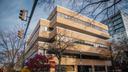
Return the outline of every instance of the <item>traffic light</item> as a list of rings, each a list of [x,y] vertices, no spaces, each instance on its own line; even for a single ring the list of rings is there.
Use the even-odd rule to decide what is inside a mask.
[[[18,33],[18,38],[20,38],[20,40],[23,36],[23,30],[19,30]]]
[[[26,19],[27,11],[25,10],[20,10],[19,17],[22,21],[25,21]]]

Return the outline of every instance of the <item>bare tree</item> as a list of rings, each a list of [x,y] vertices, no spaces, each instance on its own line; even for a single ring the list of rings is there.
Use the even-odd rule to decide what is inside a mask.
[[[94,19],[95,21],[95,19],[100,20],[104,20],[104,19],[109,17],[110,16],[114,14],[119,10],[124,10],[128,11],[128,0],[39,0],[39,5],[42,6],[47,9],[51,9],[55,7],[56,4],[67,6],[73,10],[77,11],[79,15],[80,14],[83,14]]]
[[[80,13],[84,14],[90,17],[95,19],[99,19],[100,16],[100,20],[102,17],[102,19],[106,18],[111,15],[116,13],[117,11],[122,9],[127,10],[128,1],[126,0],[71,0],[71,1],[73,5],[73,7],[72,5],[73,9],[78,9],[76,10],[79,14]]]
[[[125,58],[120,58],[120,54],[122,54],[122,56],[121,57],[125,57],[125,55],[121,53],[124,53],[124,51],[128,51],[128,38],[127,37],[123,37],[123,38],[118,38],[118,41],[114,40],[112,42],[113,51],[114,51],[114,53],[116,53],[116,55],[114,59],[116,60],[117,58],[119,59],[125,59]],[[119,57],[119,58],[118,58]]]
[[[59,72],[63,71],[61,69],[61,61],[63,55],[65,55],[63,54],[67,52],[65,51],[69,49],[67,48],[73,47],[73,39],[68,37],[66,37],[66,35],[61,33],[60,35],[60,33],[56,35],[53,43],[51,44],[49,49],[48,50],[49,54],[50,53],[56,54],[55,55],[57,58],[59,62],[58,63],[58,72]]]
[[[24,40],[23,40],[19,38],[18,39],[17,32],[18,31],[11,31],[7,32],[0,32],[0,48],[1,46],[0,53],[0,60],[1,64],[3,64],[8,70],[10,72],[12,71],[16,61],[18,57],[19,53],[21,49],[22,47],[23,49],[24,44]]]
[[[120,64],[121,68],[122,66],[122,64],[127,66],[128,62],[127,59],[128,61],[128,55],[127,57],[128,49],[128,38],[125,36],[121,37],[116,38],[118,39],[114,39],[112,40],[112,44],[111,48],[112,46],[113,56],[113,61],[119,64]],[[124,66],[123,68],[125,68]]]

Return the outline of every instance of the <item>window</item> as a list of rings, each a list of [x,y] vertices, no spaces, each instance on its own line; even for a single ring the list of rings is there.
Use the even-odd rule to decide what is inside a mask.
[[[113,67],[112,66],[108,66],[108,68],[107,66],[108,72],[113,72]]]
[[[62,72],[73,71],[75,70],[74,65],[61,65],[61,70]],[[58,71],[58,66],[56,66],[56,70]]]
[[[43,31],[47,31],[49,29],[45,26],[41,26],[40,29]]]
[[[75,43],[87,45],[92,46],[94,46],[93,43],[81,40],[78,40],[73,43]]]
[[[122,19],[117,19],[119,20],[114,21],[114,25],[118,24],[122,22]]]
[[[92,72],[92,68],[91,65],[78,65],[77,69],[78,67],[78,72]]]
[[[105,72],[105,66],[95,66],[95,72]]]
[[[115,30],[116,33],[125,31],[124,27],[121,27]]]
[[[63,17],[63,18],[72,20],[73,21],[77,23],[79,23],[83,24],[87,26],[89,26],[98,30],[106,32],[108,31],[104,31],[106,30],[102,28],[92,24],[88,22],[83,21],[77,18],[72,17],[68,15],[66,15],[62,13],[58,13],[57,16]]]
[[[121,18],[121,15],[118,15],[116,16],[112,19],[113,21],[118,19]]]
[[[74,66],[72,65],[67,65],[66,67],[66,71],[74,71]]]
[[[73,42],[75,43],[82,44],[94,47],[103,48],[108,48],[108,46],[101,44],[90,42],[82,40],[77,40]]]
[[[124,26],[123,25],[121,22],[120,24],[119,24],[113,27],[116,29]]]
[[[54,28],[50,27],[48,27],[49,32],[50,31],[53,31]]]

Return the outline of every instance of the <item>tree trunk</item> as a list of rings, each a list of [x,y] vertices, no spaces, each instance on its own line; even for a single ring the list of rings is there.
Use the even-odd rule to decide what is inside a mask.
[[[13,65],[12,67],[11,65],[7,67],[7,72],[14,72]]]
[[[61,72],[61,57],[59,57],[58,60],[59,60],[58,67],[58,72]]]

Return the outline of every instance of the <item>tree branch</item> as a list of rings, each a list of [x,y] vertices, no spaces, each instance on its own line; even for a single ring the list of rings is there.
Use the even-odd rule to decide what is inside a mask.
[[[90,3],[88,4],[81,9],[80,10],[78,13],[80,13],[89,6],[92,5],[101,3],[106,2],[111,0],[101,0],[96,2]]]
[[[108,9],[114,6],[120,2],[122,1],[120,0],[114,3],[110,6],[105,8],[95,16],[94,21],[97,17],[98,16],[103,12]]]

